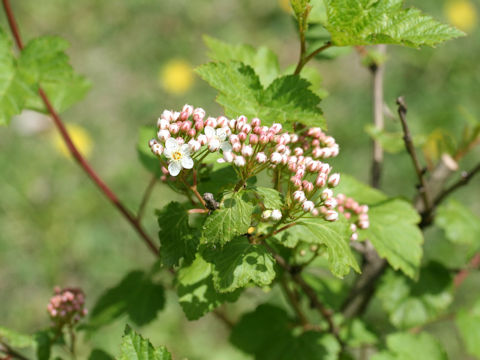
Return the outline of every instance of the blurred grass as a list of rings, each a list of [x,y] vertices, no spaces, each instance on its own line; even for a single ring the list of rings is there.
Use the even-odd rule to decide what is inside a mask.
[[[85,101],[63,114],[67,123],[79,126],[91,136],[93,142],[90,159],[94,167],[132,210],[137,208],[143,191],[149,181],[149,175],[137,161],[135,148],[138,128],[142,125],[154,126],[157,116],[165,109],[177,109],[187,102],[206,109],[207,113],[220,114],[222,110],[214,102],[215,92],[197,77],[180,91],[172,91],[162,77],[165,66],[174,58],[195,66],[207,60],[200,36],[207,34],[232,42],[245,42],[255,46],[266,45],[278,53],[283,68],[297,61],[297,45],[293,23],[282,7],[283,1],[186,0],[84,1],[52,0],[41,1],[25,0],[13,4],[25,39],[47,34],[61,35],[72,43],[69,53],[75,69],[92,80],[93,88]],[[54,285],[84,287],[90,307],[105,288],[117,282],[128,269],[150,267],[153,259],[136,235],[72,161],[62,156],[52,141],[52,127],[26,135],[23,122],[0,130],[0,324],[21,331],[29,332],[48,325],[45,308]],[[468,37],[450,42],[435,49],[420,50],[389,47],[386,78],[385,99],[393,112],[397,95],[405,95],[409,106],[409,122],[413,133],[429,133],[440,126],[459,136],[465,121],[465,113],[480,120],[480,107],[478,103],[480,36],[478,25],[472,24]],[[315,64],[324,79],[324,86],[330,94],[323,104],[330,131],[340,144],[342,152],[335,164],[339,170],[354,174],[368,182],[370,160],[370,141],[363,129],[371,120],[370,75],[354,52],[335,61]],[[166,309],[156,321],[142,330],[156,344],[166,344],[179,359],[241,359],[247,358],[229,345],[225,328],[211,314],[198,322],[187,323],[173,294],[169,294]],[[390,195],[414,196],[415,180],[409,158],[404,154],[386,156],[383,188]],[[116,355],[124,321],[118,321],[90,340]],[[157,231],[153,210],[166,204],[173,196],[165,187],[157,186],[146,213],[145,226],[152,235]],[[447,22],[446,2],[436,0],[407,1]],[[249,291],[239,304],[226,306],[232,317],[252,307],[265,295],[258,291]],[[457,197],[480,214],[478,177],[467,190],[458,191]],[[445,342],[454,359],[464,358],[456,343]],[[480,156],[477,149],[463,164],[466,168]],[[442,329],[437,335],[443,340],[452,336],[452,330]],[[398,121],[387,120],[387,128],[399,129]],[[479,2],[472,2],[474,8],[479,11]],[[479,289],[478,280],[469,286]],[[276,299],[274,291],[265,296]]]

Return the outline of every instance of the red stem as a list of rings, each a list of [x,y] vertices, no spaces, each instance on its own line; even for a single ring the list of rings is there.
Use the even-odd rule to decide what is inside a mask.
[[[39,88],[39,94],[42,99],[67,147],[69,151],[80,166],[97,186],[101,191],[120,212],[138,233],[152,252],[158,256],[159,251],[147,233],[146,233],[137,220],[120,201],[115,194],[103,181],[96,173],[90,165],[77,149],[72,140],[61,118],[53,107],[48,97],[43,89]],[[9,0],[2,0],[4,9],[6,13],[9,25],[17,46],[21,51],[23,48],[23,44],[15,18],[9,2]]]

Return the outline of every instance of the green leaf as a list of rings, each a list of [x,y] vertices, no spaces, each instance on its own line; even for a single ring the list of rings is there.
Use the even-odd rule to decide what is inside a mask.
[[[244,315],[236,325],[231,333],[230,340],[234,345],[246,353],[254,355],[257,360],[334,360],[338,358],[340,347],[332,335],[313,331],[308,331],[299,333],[294,331],[293,322],[284,310],[272,305],[264,304],[257,307],[255,311]]]
[[[206,174],[202,173],[203,168],[199,170],[199,175],[198,191],[202,194],[208,192],[213,194],[219,196],[228,189],[232,189],[238,181],[238,177],[235,169],[231,166],[226,166],[219,169],[212,171],[206,171]],[[217,198],[221,200],[221,197]]]
[[[439,342],[430,334],[423,332],[418,334],[404,333],[395,333],[387,336],[387,343],[388,351],[383,351],[376,354],[371,357],[371,360],[413,360],[417,359],[428,360],[448,360],[447,354]]]
[[[445,231],[447,238],[454,243],[459,243],[473,245],[477,248],[480,242],[480,218],[458,201],[454,200],[450,200],[445,204],[440,206],[437,210],[437,214],[435,218],[435,224]]]
[[[287,128],[291,128],[293,123],[299,122],[309,126],[316,126],[325,127],[325,121],[319,106],[320,98],[308,89],[312,84],[296,75],[288,75],[275,79],[265,90],[260,82],[259,78],[251,67],[241,63],[232,61],[227,63],[222,62],[205,64],[196,69],[197,73],[213,87],[219,91],[217,102],[224,107],[226,115],[232,117],[244,115],[250,118],[259,117],[264,125],[270,125],[276,122],[281,123]]]
[[[263,86],[267,86],[280,74],[280,69],[277,57],[274,52],[266,47],[261,47],[256,49],[251,46],[242,44],[236,45],[229,44],[209,36],[204,36],[203,38],[210,51],[209,51],[208,55],[213,61],[220,62],[238,61],[253,68],[256,74],[258,75]]]
[[[139,130],[137,149],[138,158],[142,164],[149,172],[153,174],[159,179],[163,174],[161,170],[161,166],[158,157],[153,154],[148,144],[149,140],[156,137],[155,127],[150,126],[142,126]]]
[[[306,219],[299,221],[298,225],[291,228],[291,231],[296,233],[295,236],[299,239],[310,244],[321,244],[325,245],[327,249],[326,253],[328,260],[330,271],[336,276],[342,278],[349,273],[351,268],[360,273],[360,269],[350,248],[349,243],[350,233],[348,223],[342,218],[335,222],[328,222],[319,218],[312,219]]]
[[[154,348],[150,341],[144,338],[139,334],[134,331],[127,325],[122,339],[120,360],[173,360],[171,355],[164,346]]]
[[[420,265],[423,251],[422,249],[423,237],[422,233],[416,224],[420,221],[420,217],[417,212],[409,202],[399,199],[392,199],[370,206],[369,213],[370,228],[360,231],[360,238],[370,240],[377,251],[380,257],[385,258],[394,269],[400,269],[409,277],[414,278]]]
[[[93,349],[89,356],[88,360],[114,360],[114,356],[113,358],[111,355],[104,351],[100,349]]]
[[[365,130],[370,137],[374,140],[378,141],[381,145],[384,150],[389,153],[394,154],[406,151],[405,145],[402,132],[388,132],[384,130],[379,129],[373,125],[370,124],[365,127]],[[426,142],[426,137],[422,135],[415,135],[413,138],[413,142],[416,147],[422,146]]]
[[[414,47],[427,46],[432,46],[453,38],[466,35],[464,33],[452,27],[440,23],[429,16],[424,15],[417,9],[413,8],[403,9],[403,0],[325,0],[327,11],[327,22],[325,26],[331,35],[333,44],[337,46],[384,44],[396,44]]]
[[[34,39],[27,44],[22,52],[19,62],[22,67],[34,75],[37,83],[42,87],[48,96],[55,110],[61,113],[77,102],[82,100],[91,87],[91,83],[83,76],[74,73],[73,69],[69,63],[69,59],[65,52],[69,45],[67,41],[59,37],[51,36],[45,36]],[[35,110],[47,112],[42,100],[36,93],[35,96],[30,97],[27,102],[26,107]]]
[[[458,312],[456,319],[456,324],[459,330],[461,335],[467,351],[471,355],[480,358],[480,300],[478,300],[470,310],[463,309]]]
[[[157,210],[156,214],[158,219],[158,223],[160,227],[159,236],[161,245],[160,252],[160,256],[163,264],[167,267],[171,267],[179,264],[179,260],[183,258],[188,262],[193,261],[199,241],[194,229],[189,226],[187,208],[177,202],[171,202],[161,210]]]
[[[362,183],[350,176],[342,173],[340,184],[336,189],[339,193],[343,193],[347,196],[353,198],[361,204],[367,204],[369,207],[369,218],[370,226],[368,229],[359,231],[360,239],[369,239],[377,251],[380,257],[385,258],[393,268],[402,270],[407,275],[411,277],[415,277],[420,264],[423,251],[422,252],[423,237],[422,233],[416,225],[420,221],[420,217],[417,212],[409,202],[399,199],[389,199],[385,194]]]
[[[132,322],[140,326],[147,324],[156,318],[157,312],[164,308],[165,300],[165,294],[163,286],[153,282],[147,274],[142,271],[137,270],[129,273],[115,286],[107,290],[98,300],[92,310],[87,328],[93,330],[110,323],[121,316],[127,314]]]
[[[382,278],[381,284],[378,289],[377,295],[382,302],[384,309],[388,312],[391,323],[398,328],[403,329],[407,329],[424,324],[436,318],[447,309],[453,300],[452,287],[452,277],[449,271],[437,263],[432,263],[421,269],[419,280],[416,282],[398,273],[391,271],[387,272]]]
[[[236,193],[229,193],[224,196],[220,208],[207,217],[203,227],[202,238],[202,243],[217,244],[223,245],[232,240],[235,236],[245,234],[250,226],[251,222],[251,218],[254,208],[253,204],[249,202],[248,195],[244,190]]]
[[[19,67],[12,51],[12,44],[9,38],[4,31],[0,29],[0,125],[7,125],[13,116],[19,114],[22,110],[28,97],[35,93],[33,76]]]
[[[212,269],[213,265],[207,262],[202,257],[198,256],[189,266],[183,267],[179,270],[177,278],[178,283],[177,292],[179,297],[179,301],[186,316],[190,320],[194,320],[198,319],[207,313],[213,310],[226,301],[232,302],[237,300],[241,291],[236,291],[232,293],[219,293],[215,291],[213,282]]]
[[[216,290],[220,292],[231,292],[237,289],[252,285],[256,285],[261,287],[269,285],[274,279],[276,274],[274,269],[275,263],[274,259],[264,246],[260,245],[250,244],[246,236],[242,236],[237,237],[220,249],[214,247],[206,249],[202,254],[205,260],[213,264],[213,281]]]
[[[36,345],[36,352],[37,360],[47,360],[50,358],[51,352],[52,343],[52,339],[50,331],[46,330],[44,331],[38,331],[34,336],[35,341]]]
[[[379,339],[377,335],[371,330],[367,326],[361,319],[356,318],[348,322],[348,323],[345,327],[341,329],[340,335],[350,347],[360,347],[364,345],[374,345],[378,343]]]
[[[264,187],[259,186],[255,186],[248,189],[253,190],[260,199],[260,200],[264,205],[266,209],[281,209],[284,205],[284,199],[282,194],[275,189],[271,188]]]
[[[0,341],[6,343],[10,346],[16,348],[25,348],[33,346],[35,342],[33,337],[29,335],[22,334],[6,328],[0,326]]]

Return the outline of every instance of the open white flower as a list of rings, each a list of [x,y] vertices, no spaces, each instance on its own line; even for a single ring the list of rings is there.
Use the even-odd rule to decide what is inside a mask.
[[[227,138],[228,137],[227,132],[225,128],[219,128],[215,130],[212,126],[207,126],[204,128],[204,132],[208,140],[209,148],[212,152],[219,148],[224,152],[232,151],[232,147]]]
[[[171,176],[176,176],[181,172],[182,168],[189,169],[193,168],[194,163],[190,155],[190,148],[188,144],[184,144],[180,145],[175,138],[168,138],[165,143],[165,147],[164,154],[169,160],[168,170]]]

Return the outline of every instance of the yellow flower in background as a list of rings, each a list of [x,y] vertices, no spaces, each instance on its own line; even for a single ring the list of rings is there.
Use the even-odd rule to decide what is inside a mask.
[[[72,124],[68,124],[67,129],[71,137],[73,142],[81,154],[88,158],[91,153],[93,146],[93,142],[91,137],[85,129],[78,125]],[[63,138],[59,134],[57,130],[53,137],[53,144],[56,150],[66,157],[70,157],[71,156],[66,145],[65,144]]]
[[[283,11],[284,11],[290,14],[292,11],[290,4],[290,0],[278,0],[279,5]]]
[[[180,95],[184,93],[190,89],[193,85],[194,77],[192,66],[186,61],[182,59],[172,59],[162,66],[161,70],[160,68],[159,79],[160,83],[165,90],[171,94]]]
[[[450,23],[456,27],[466,32],[472,31],[475,27],[477,23],[477,12],[475,6],[472,1],[468,0],[447,0],[445,7],[445,13]]]

